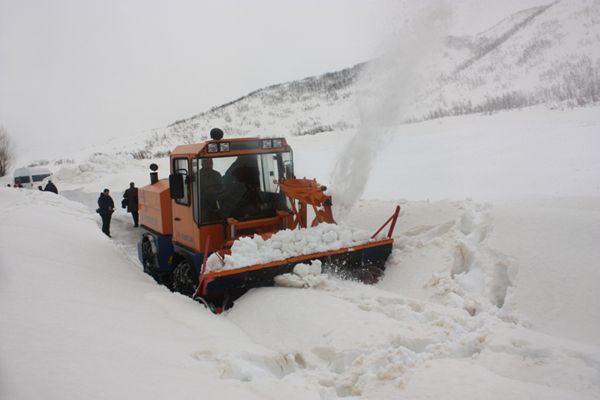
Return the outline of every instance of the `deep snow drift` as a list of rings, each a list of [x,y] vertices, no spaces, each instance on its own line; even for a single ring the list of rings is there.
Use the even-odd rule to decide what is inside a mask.
[[[321,399],[344,397],[388,399],[417,398],[505,399],[510,398],[600,398],[600,314],[595,297],[599,290],[600,187],[599,162],[594,149],[600,148],[598,108],[554,112],[539,108],[487,116],[472,116],[397,127],[373,167],[363,199],[343,222],[372,233],[400,203],[402,207],[393,250],[383,280],[373,287],[305,270],[303,288],[279,287],[256,289],[241,297],[230,312],[216,317],[195,302],[158,286],[142,272],[134,248],[137,233],[129,216],[119,209],[114,217],[112,242],[100,232],[94,203],[101,188],[110,187],[116,201],[132,179],[140,186],[147,180],[147,161],[95,155],[55,168],[60,195],[0,187],[0,397],[13,399],[48,398],[147,398],[202,395],[208,398]],[[335,157],[352,131],[292,139],[297,173],[327,183]],[[160,173],[165,177],[168,162],[162,159]]]

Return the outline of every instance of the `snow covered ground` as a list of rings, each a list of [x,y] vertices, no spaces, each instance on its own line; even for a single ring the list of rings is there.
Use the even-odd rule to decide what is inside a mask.
[[[569,110],[526,109],[487,116],[467,116],[394,127],[375,158],[361,198],[344,221],[349,225],[372,232],[390,215],[396,203],[402,206],[393,252],[381,283],[371,286],[324,276],[308,288],[276,287],[253,290],[238,300],[232,310],[217,317],[186,297],[171,293],[143,274],[135,253],[136,233],[130,217],[118,208],[112,225],[113,241],[101,234],[94,204],[101,189],[110,188],[116,201],[131,180],[142,186],[148,180],[147,161],[138,161],[123,156],[81,155],[71,164],[53,165],[61,195],[1,187],[0,197],[0,399],[51,398],[129,399],[186,396],[232,399],[330,399],[339,397],[376,399],[481,398],[589,399],[600,398],[600,313],[596,296],[600,289],[600,170],[600,107]],[[354,132],[344,131],[292,139],[297,175],[316,178],[336,191],[330,177],[336,160]],[[166,176],[168,163],[162,158],[160,174]]]

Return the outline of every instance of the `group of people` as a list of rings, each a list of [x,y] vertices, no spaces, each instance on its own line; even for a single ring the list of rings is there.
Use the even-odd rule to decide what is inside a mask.
[[[110,222],[115,209],[115,205],[110,193],[109,189],[104,189],[101,193],[97,201],[98,205],[97,213],[102,217],[102,232],[111,238],[110,229]],[[139,226],[138,201],[138,189],[132,181],[129,188],[123,193],[122,207],[127,209],[127,212],[132,214],[134,224],[134,228]]]
[[[110,229],[110,223],[115,207],[114,202],[110,194],[109,189],[104,189],[101,193],[97,201],[98,206],[97,213],[102,217],[102,232],[111,238]],[[134,224],[134,228],[139,226],[138,202],[138,189],[132,181],[129,188],[123,193],[122,207],[126,208],[127,212],[132,214]],[[58,190],[55,184],[50,179],[44,187],[38,186],[39,191],[51,192],[57,194],[58,194]],[[18,188],[23,188],[22,184],[16,182],[13,187]],[[11,187],[11,184],[7,184],[7,187]]]

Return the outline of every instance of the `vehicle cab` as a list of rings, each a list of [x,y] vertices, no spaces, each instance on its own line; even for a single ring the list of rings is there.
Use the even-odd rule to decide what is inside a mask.
[[[249,138],[223,140],[222,137],[200,144],[177,146],[171,154],[171,174],[169,178],[170,195],[172,200],[173,243],[196,253],[203,253],[208,240],[210,252],[227,246],[240,235],[259,234],[267,234],[286,227],[290,216],[289,203],[284,193],[280,192],[279,181],[293,176],[292,152],[284,138],[271,138],[267,139]]]

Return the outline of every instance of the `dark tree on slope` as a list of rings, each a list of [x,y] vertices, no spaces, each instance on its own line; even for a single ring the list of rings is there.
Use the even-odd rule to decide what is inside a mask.
[[[8,132],[4,126],[0,125],[0,177],[5,176],[9,169],[14,157],[14,149]]]

